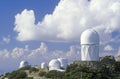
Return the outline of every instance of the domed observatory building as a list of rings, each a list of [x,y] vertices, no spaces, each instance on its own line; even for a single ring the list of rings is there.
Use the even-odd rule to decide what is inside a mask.
[[[60,71],[63,72],[65,70],[60,69],[60,65],[61,66],[59,61],[56,59],[52,59],[49,63],[49,71],[54,70]]]
[[[29,63],[26,61],[21,61],[19,67],[20,68],[24,67],[29,66]]]
[[[85,30],[81,35],[81,40],[80,38],[81,44],[81,61],[98,61],[99,59],[99,35],[98,34],[95,30],[91,29],[87,29],[89,30]]]
[[[48,64],[44,62],[42,63],[41,64],[41,68],[43,69],[49,67],[46,65]]]
[[[67,69],[66,68],[68,64],[68,60],[65,58],[58,58],[58,60],[60,63],[61,68]]]

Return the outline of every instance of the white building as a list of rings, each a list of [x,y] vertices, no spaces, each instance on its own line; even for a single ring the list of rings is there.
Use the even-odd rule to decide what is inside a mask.
[[[57,60],[59,59],[52,59],[49,63],[49,71],[54,70],[60,71],[63,72],[65,70],[60,69],[60,65],[61,66],[59,61]]]
[[[81,60],[84,61],[98,61],[99,59],[99,35],[98,34],[95,30],[91,29],[87,29],[89,30],[85,30],[81,35],[80,42],[81,40]]]
[[[41,66],[42,70],[43,68],[47,68],[48,67],[47,63],[43,62],[42,61]]]
[[[30,64],[26,61],[21,61],[19,67],[20,68],[24,67],[29,65]]]
[[[65,70],[68,64],[68,60],[65,58],[58,58],[58,59],[60,63],[61,68],[65,68]]]

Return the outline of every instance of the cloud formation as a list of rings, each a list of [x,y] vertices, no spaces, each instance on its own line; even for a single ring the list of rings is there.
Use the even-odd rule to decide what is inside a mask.
[[[3,42],[7,44],[10,42],[10,38],[8,37],[3,37]]]
[[[109,53],[109,51],[113,51],[114,49],[111,45],[107,45],[104,47],[104,51],[108,51]]]
[[[38,22],[39,23],[35,23],[35,15],[33,10],[28,10],[26,9],[19,13],[15,16],[15,24],[14,31],[18,33],[17,38],[17,40],[21,41],[36,40],[56,41],[78,41],[82,31],[89,28],[93,28],[93,29],[97,30],[100,35],[102,43],[103,42],[108,42],[112,40],[116,41],[119,38],[115,39],[112,36],[113,31],[114,32],[118,32],[118,36],[120,33],[120,22],[119,24],[120,18],[120,0],[90,0],[92,1],[84,0],[60,0],[59,4],[56,6],[52,14],[46,14],[43,20]]]
[[[31,65],[39,65],[43,62],[47,62],[47,63],[52,59],[63,57],[63,58],[67,58],[69,61],[70,62],[76,60],[80,60],[80,52],[79,54],[80,47],[75,45],[74,46],[70,46],[70,49],[66,51],[58,50],[52,50],[54,51],[48,50],[48,46],[43,42],[41,42],[40,47],[39,47],[35,49],[30,49],[28,45],[27,45],[23,48],[15,47],[17,48],[15,48],[11,51],[9,51],[6,49],[0,51],[0,70],[4,71],[5,72],[11,71],[17,69],[19,66],[20,61],[24,60],[28,61]]]

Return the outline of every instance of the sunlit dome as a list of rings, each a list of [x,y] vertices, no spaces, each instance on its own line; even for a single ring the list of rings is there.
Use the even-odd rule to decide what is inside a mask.
[[[66,68],[68,64],[68,60],[65,58],[58,58],[58,59],[60,63],[62,68]]]
[[[98,34],[95,30],[91,29],[87,29],[89,30],[85,30],[81,35],[81,41],[80,39],[81,43],[82,44],[98,44],[99,42],[99,35]]]
[[[41,64],[41,68],[47,68],[48,67],[47,64],[48,63],[42,62]]]
[[[49,70],[55,70],[60,69],[60,62],[56,59],[52,59],[49,63]]]
[[[80,39],[81,43],[81,60],[84,61],[99,61],[99,36],[97,32],[93,29],[87,29],[89,30],[85,30],[81,35],[81,41]]]
[[[21,68],[29,65],[30,64],[26,61],[21,61],[20,64],[19,68]]]

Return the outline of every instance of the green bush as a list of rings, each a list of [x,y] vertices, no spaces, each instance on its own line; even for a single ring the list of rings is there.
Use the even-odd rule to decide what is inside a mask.
[[[38,72],[39,70],[37,68],[31,67],[30,71],[28,72]]]
[[[8,75],[8,78],[11,79],[15,79],[26,78],[27,76],[26,72],[22,71],[13,71],[12,73]]]
[[[42,77],[46,75],[46,72],[42,71],[39,73],[39,77],[40,76]]]
[[[31,68],[31,66],[27,66],[20,68],[20,70],[30,70]]]
[[[48,71],[50,72],[46,73],[45,77],[55,79],[53,78],[58,79],[63,79],[64,77],[64,72],[57,71],[55,70],[51,70],[53,71]]]
[[[54,79],[82,79],[80,78],[85,79],[120,79],[120,62],[116,62],[114,58],[115,57],[109,56],[105,56],[107,57],[103,57],[100,62],[99,60],[98,63],[94,63],[96,64],[94,65],[98,64],[96,65],[98,66],[92,67],[86,64],[85,65],[81,65],[77,63],[69,64],[71,65],[67,66],[67,68],[65,72],[61,72],[54,70],[47,72],[43,71],[39,72],[39,76],[43,77],[43,76],[47,78]],[[30,72],[34,72],[34,73],[39,71],[39,70],[33,67],[29,66],[25,67],[24,67],[16,71],[11,72],[13,73],[9,73],[5,76],[8,77],[10,79],[34,79],[31,77],[27,77],[27,74],[23,71],[25,70],[29,70]],[[78,62],[81,63],[81,62],[82,61]]]
[[[33,79],[33,77],[26,77],[28,78],[24,78],[27,79]]]

